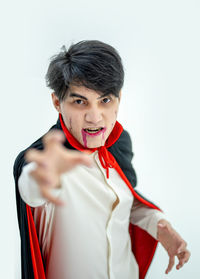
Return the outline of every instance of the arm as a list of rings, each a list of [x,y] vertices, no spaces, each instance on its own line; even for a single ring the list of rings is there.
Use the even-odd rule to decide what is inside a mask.
[[[171,225],[169,222],[163,219],[158,222],[158,235],[157,233],[158,240],[164,248],[168,254],[169,258],[169,263],[167,268],[165,272],[167,274],[171,271],[174,265],[175,261],[175,257],[177,257],[179,262],[176,266],[176,269],[180,269],[189,259],[190,257],[190,253],[188,249],[187,248],[187,244],[185,241]]]
[[[133,205],[131,212],[131,220],[130,218],[131,223],[137,225],[148,232],[152,236],[159,241],[164,248],[168,254],[169,258],[169,263],[167,268],[165,272],[167,274],[171,271],[174,265],[175,261],[175,257],[178,257],[179,262],[175,268],[179,269],[188,261],[190,257],[190,253],[187,249],[187,244],[171,225],[166,219],[165,215],[161,212],[155,209],[152,209],[142,204],[142,203],[135,199]]]
[[[130,218],[130,222],[133,224],[138,226],[149,233],[150,235],[156,239],[157,239],[157,226],[158,222],[162,219],[165,219],[165,215],[163,213],[156,209],[152,209],[147,206],[146,206],[136,199],[134,199],[133,207],[132,208]]]

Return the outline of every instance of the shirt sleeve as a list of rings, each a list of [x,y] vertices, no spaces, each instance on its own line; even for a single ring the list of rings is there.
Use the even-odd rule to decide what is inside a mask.
[[[165,214],[160,211],[156,209],[149,208],[149,207],[143,204],[139,201],[135,199],[133,205],[131,212],[130,218],[130,222],[133,224],[138,226],[149,233],[150,235],[156,239],[157,239],[157,226],[158,222],[162,219],[165,219],[166,221],[166,217]]]
[[[34,170],[37,166],[36,162],[32,162],[23,167],[22,172],[19,178],[18,182],[19,192],[21,197],[25,203],[32,207],[36,207],[41,206],[48,202],[47,199],[42,196],[40,191],[39,186],[35,180],[30,174],[30,172]],[[57,189],[53,189],[51,190],[52,194],[56,197],[58,197],[61,191],[61,188]]]

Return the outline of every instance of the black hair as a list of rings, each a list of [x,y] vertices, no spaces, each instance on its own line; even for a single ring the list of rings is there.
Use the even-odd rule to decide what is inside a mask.
[[[71,85],[84,86],[90,89],[94,90],[98,93],[103,95],[112,94],[118,97],[124,82],[124,72],[121,59],[117,51],[112,46],[97,40],[84,40],[70,46],[67,51],[64,45],[60,53],[52,57],[48,69],[46,76],[46,80],[47,86],[51,88],[60,101],[63,101],[67,95],[68,90]]]

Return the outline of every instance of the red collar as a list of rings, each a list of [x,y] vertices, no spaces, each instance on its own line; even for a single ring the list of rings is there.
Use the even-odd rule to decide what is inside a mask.
[[[101,147],[95,148],[86,148],[77,141],[75,137],[71,134],[65,125],[61,114],[59,114],[59,117],[62,129],[69,143],[76,149],[80,151],[87,151],[85,150],[92,151],[92,152],[97,150]],[[113,129],[105,143],[104,147],[107,148],[108,148],[114,144],[119,138],[122,132],[123,132],[123,128],[121,124],[120,124],[117,120]]]

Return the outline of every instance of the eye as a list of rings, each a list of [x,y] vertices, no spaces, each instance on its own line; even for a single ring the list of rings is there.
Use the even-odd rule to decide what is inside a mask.
[[[80,99],[78,99],[73,102],[76,104],[80,104],[80,105],[84,103],[84,101]]]
[[[112,99],[107,97],[103,99],[102,102],[105,103],[109,103],[111,100]]]

